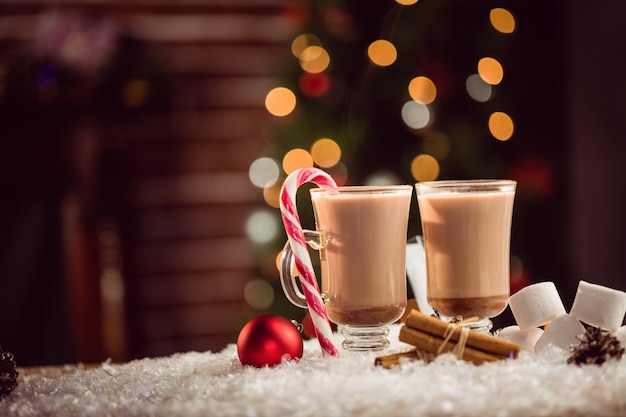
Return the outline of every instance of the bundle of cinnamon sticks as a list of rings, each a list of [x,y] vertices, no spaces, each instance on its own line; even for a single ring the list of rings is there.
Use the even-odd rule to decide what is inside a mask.
[[[465,330],[459,325],[442,321],[435,317],[429,316],[414,309],[406,317],[405,325],[400,329],[399,340],[416,347],[415,351],[399,353],[376,358],[376,364],[387,368],[399,363],[404,358],[413,359],[427,359],[442,353],[453,352],[461,359],[471,362],[477,365],[487,361],[494,361],[518,357],[520,349],[519,345],[496,337],[491,335]],[[459,342],[463,345],[458,346]]]

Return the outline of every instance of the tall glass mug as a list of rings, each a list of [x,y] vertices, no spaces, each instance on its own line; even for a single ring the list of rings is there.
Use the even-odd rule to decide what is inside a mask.
[[[445,319],[451,320],[459,316],[466,320],[465,325],[477,331],[489,331],[492,326],[491,318],[497,316],[506,308],[510,291],[510,240],[512,216],[516,182],[509,180],[461,180],[422,182],[415,185],[421,220],[426,256],[427,279],[427,297],[430,305]]]
[[[320,260],[322,297],[330,320],[339,326],[345,339],[341,346],[349,350],[378,350],[389,346],[387,324],[393,323],[401,317],[407,305],[405,265],[407,229],[412,189],[410,185],[389,186],[362,186],[340,187],[335,191],[322,188],[314,188],[310,190],[317,231],[305,231],[306,239],[310,246],[319,251]],[[292,271],[292,252],[288,241],[283,251],[281,263],[281,281],[287,298],[294,304],[303,308],[307,307],[305,299],[296,284]]]

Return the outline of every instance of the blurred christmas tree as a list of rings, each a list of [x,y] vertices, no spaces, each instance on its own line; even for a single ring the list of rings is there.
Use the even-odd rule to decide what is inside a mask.
[[[310,1],[300,11],[302,26],[292,45],[293,60],[266,98],[266,107],[274,117],[272,127],[264,133],[267,144],[264,155],[251,166],[252,181],[264,189],[265,200],[270,207],[278,208],[278,192],[285,175],[301,166],[318,166],[328,171],[341,184],[402,183],[440,179],[469,178],[510,178],[518,180],[512,249],[512,291],[528,283],[531,278],[522,274],[525,249],[532,244],[530,239],[515,233],[515,229],[523,230],[532,222],[533,208],[554,196],[554,169],[533,152],[528,140],[519,136],[515,120],[520,108],[511,93],[519,90],[520,81],[508,76],[508,68],[518,63],[512,41],[517,34],[514,4],[505,9],[500,2],[457,2],[453,0],[402,0],[365,3],[356,1],[328,1]],[[420,233],[417,205],[414,201],[409,229],[410,234]],[[312,212],[302,209],[301,215],[303,226],[312,227]],[[268,279],[275,280],[277,272],[272,270]],[[280,293],[275,304],[280,304],[284,298]]]

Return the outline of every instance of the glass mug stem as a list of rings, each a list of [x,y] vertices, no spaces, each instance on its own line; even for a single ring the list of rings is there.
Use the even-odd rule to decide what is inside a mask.
[[[355,351],[363,351],[380,350],[389,347],[390,343],[387,337],[389,333],[389,329],[387,326],[361,327],[346,325],[341,327],[341,333],[344,337],[344,341],[342,343],[342,347],[345,349]]]

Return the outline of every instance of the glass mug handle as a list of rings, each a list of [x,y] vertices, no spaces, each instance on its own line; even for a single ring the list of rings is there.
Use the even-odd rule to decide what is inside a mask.
[[[287,241],[281,253],[280,266],[280,279],[281,285],[286,296],[289,301],[296,306],[304,309],[308,308],[305,296],[297,285],[296,277],[293,273],[294,259],[293,252],[289,241]],[[319,231],[303,230],[305,240],[309,246],[315,250],[319,250],[325,247],[328,241],[324,236],[323,231]]]

